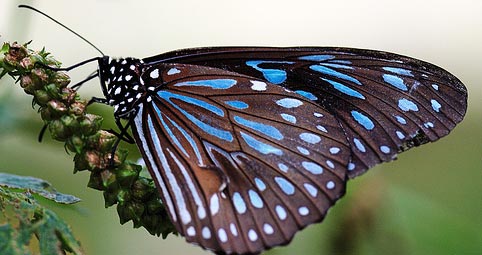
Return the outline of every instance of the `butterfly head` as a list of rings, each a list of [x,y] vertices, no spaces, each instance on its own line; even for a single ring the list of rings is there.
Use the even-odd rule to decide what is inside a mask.
[[[114,106],[114,116],[121,118],[129,118],[133,112],[134,113],[138,102],[145,92],[142,79],[140,78],[143,64],[142,60],[134,58],[120,58],[116,59],[106,56],[99,59],[99,71],[103,92],[108,104]]]

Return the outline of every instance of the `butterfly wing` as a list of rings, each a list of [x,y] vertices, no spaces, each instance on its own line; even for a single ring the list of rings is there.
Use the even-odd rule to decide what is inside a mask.
[[[458,79],[446,71],[429,63],[395,54],[377,51],[343,48],[231,48],[201,48],[176,51],[145,59],[146,63],[173,62],[215,67],[258,78],[284,87],[303,95],[316,103],[335,116],[343,128],[346,139],[352,151],[348,174],[352,178],[364,172],[376,164],[394,159],[398,153],[418,145],[437,140],[446,135],[463,119],[467,106],[467,90]]]
[[[257,253],[264,249],[289,242],[297,231],[312,223],[321,221],[328,210],[345,192],[346,170],[350,157],[350,147],[336,117],[307,98],[278,86],[259,79],[210,67],[177,64],[159,63],[146,70],[142,77],[145,84],[156,87],[139,107],[137,114],[132,120],[133,133],[153,178],[158,186],[173,223],[179,232],[189,241],[211,250],[229,253]]]

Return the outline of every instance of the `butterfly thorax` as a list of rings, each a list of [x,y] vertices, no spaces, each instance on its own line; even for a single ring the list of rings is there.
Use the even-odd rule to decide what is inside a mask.
[[[99,60],[99,70],[102,87],[105,98],[108,104],[114,107],[114,116],[120,118],[130,118],[135,111],[136,107],[139,103],[141,98],[145,97],[146,90],[141,77],[143,66],[143,61],[135,58],[120,58],[116,59],[106,56]]]

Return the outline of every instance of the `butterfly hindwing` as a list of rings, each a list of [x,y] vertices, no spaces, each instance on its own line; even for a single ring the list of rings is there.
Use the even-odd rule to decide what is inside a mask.
[[[357,176],[376,164],[392,160],[400,152],[421,144],[438,139],[446,135],[463,119],[467,106],[467,90],[458,79],[444,70],[429,63],[391,53],[367,50],[340,48],[233,48],[201,48],[176,51],[145,59],[146,63],[167,62],[184,63],[215,67],[264,80],[296,92],[315,102],[327,111],[334,115],[343,128],[346,139],[352,150],[351,162],[348,166],[348,175],[352,177]]]
[[[171,218],[178,231],[189,241],[211,250],[238,253],[255,253],[270,247],[289,242],[297,231],[311,223],[321,221],[330,207],[344,194],[351,149],[335,116],[308,98],[264,80],[215,68],[178,64],[158,63],[145,70],[141,77],[144,83],[156,88],[139,107],[137,114],[132,120],[133,133],[153,178],[158,186]]]

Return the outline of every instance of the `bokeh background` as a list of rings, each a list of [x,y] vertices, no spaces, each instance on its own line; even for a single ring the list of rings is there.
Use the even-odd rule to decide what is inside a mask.
[[[347,195],[336,204],[322,224],[311,226],[298,234],[289,246],[273,249],[266,254],[482,254],[482,1],[476,0],[377,1],[372,0],[318,1],[247,0],[239,1],[205,0],[150,1],[119,0],[79,1],[24,1],[0,0],[0,40],[25,42],[33,39],[32,48],[40,49],[44,46],[67,66],[98,55],[95,50],[75,36],[41,16],[25,9],[17,9],[18,4],[30,4],[48,13],[87,38],[109,55],[145,57],[180,48],[206,46],[341,46],[384,50],[414,57],[436,64],[450,71],[465,83],[469,91],[469,106],[465,120],[447,137],[435,143],[416,148],[402,154],[397,161],[378,166],[348,184]],[[89,173],[72,174],[73,162],[60,143],[51,140],[48,134],[43,144],[37,143],[37,136],[42,126],[39,116],[31,107],[31,99],[6,76],[0,83],[0,171],[40,177],[50,181],[58,190],[81,197],[83,201],[75,206],[50,206],[68,222],[81,242],[87,254],[208,254],[199,248],[186,243],[182,238],[171,236],[166,240],[149,235],[144,229],[133,229],[131,222],[121,226],[114,208],[104,209],[102,194],[86,187]],[[83,97],[101,96],[98,81],[94,80],[83,86],[80,92]],[[94,106],[89,109],[106,117],[106,126],[112,125],[112,109],[104,106]],[[80,80],[96,69],[94,64],[69,73],[74,80]],[[139,157],[135,147],[131,147],[131,158]]]

